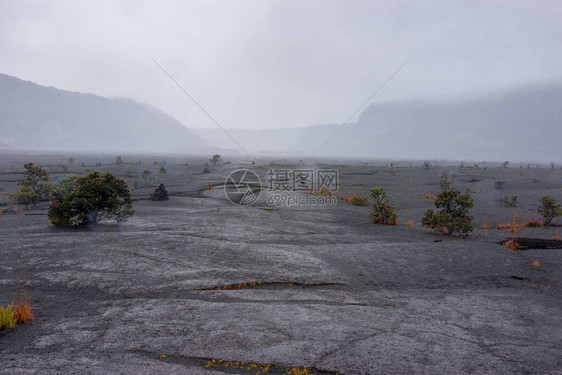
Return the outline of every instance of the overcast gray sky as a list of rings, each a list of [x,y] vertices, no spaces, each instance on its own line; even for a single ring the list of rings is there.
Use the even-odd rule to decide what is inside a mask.
[[[562,1],[556,1],[318,1],[134,1],[10,1],[0,0],[0,72],[49,86],[113,97],[129,97],[155,106],[173,115],[188,127],[215,127],[146,56],[149,52],[225,127],[254,128],[292,127],[343,122],[409,55],[416,55],[374,100],[383,101],[416,98],[444,98],[470,96],[528,85],[562,83]]]

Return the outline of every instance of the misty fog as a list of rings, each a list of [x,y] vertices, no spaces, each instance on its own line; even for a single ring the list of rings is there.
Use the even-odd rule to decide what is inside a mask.
[[[79,150],[122,152],[222,153],[245,154],[421,159],[549,161],[562,159],[555,140],[561,137],[559,124],[562,80],[561,26],[562,6],[557,2],[517,2],[509,5],[424,1],[403,6],[391,1],[328,2],[248,1],[229,3],[172,1],[162,8],[155,1],[46,2],[0,2],[0,129],[4,136],[0,142],[2,149]],[[381,90],[319,151],[319,147],[376,91]],[[411,59],[394,77],[393,73],[411,55]],[[152,56],[165,73],[151,60]]]

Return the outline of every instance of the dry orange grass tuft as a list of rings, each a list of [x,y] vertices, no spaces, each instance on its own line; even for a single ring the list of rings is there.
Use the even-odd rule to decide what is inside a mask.
[[[426,199],[431,199],[431,196],[429,192],[426,192],[425,196],[423,197]]]
[[[535,259],[533,262],[533,266],[537,267],[541,267],[541,263],[539,261]]]
[[[511,227],[511,224],[509,223],[507,224],[503,223],[505,224],[498,223],[497,225],[497,229],[506,229]]]
[[[489,224],[488,217],[486,216],[484,216],[481,227],[481,229],[486,230],[490,230],[490,226]]]
[[[561,239],[559,233],[558,228],[553,238],[555,240],[559,240]]]
[[[20,299],[16,290],[16,294],[15,301],[13,311],[13,318],[16,320],[17,324],[23,324],[34,320],[35,318],[31,310],[31,299],[28,295],[27,277],[24,273],[24,279],[22,285],[23,290],[21,299]]]
[[[406,226],[411,227],[413,227],[413,223],[412,220],[408,220],[406,224]]]
[[[543,227],[544,225],[545,224],[541,221],[537,220],[531,220],[527,219],[522,225],[521,223],[521,227]]]
[[[355,194],[351,196],[350,196],[348,200],[352,205],[362,206],[366,206],[367,205],[368,197],[367,195],[363,196]]]
[[[510,227],[510,232],[512,233],[516,233],[517,231],[516,214],[515,212],[514,215],[513,215]]]
[[[35,318],[31,310],[31,302],[29,298],[25,298],[20,301],[16,301],[14,306],[13,315],[14,318],[18,324],[23,324],[34,320]]]
[[[260,286],[265,283],[261,282],[246,282],[242,283],[225,285],[222,285],[205,288],[204,290],[226,290],[239,289],[243,289],[251,287],[256,287]]]
[[[391,225],[397,226],[399,224],[398,221],[397,217],[395,217],[392,222]]]
[[[212,190],[213,188],[213,187],[212,183],[209,182],[206,186],[206,190]]]
[[[342,200],[346,200],[346,198],[343,192],[342,191],[340,199]]]
[[[328,194],[329,197],[332,197],[333,195],[332,191],[333,190],[329,189]]]

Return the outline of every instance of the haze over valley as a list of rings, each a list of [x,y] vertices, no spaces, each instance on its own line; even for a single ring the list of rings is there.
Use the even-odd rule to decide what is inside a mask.
[[[228,133],[248,152],[257,155],[282,155],[304,157],[313,155],[331,157],[386,159],[431,159],[548,162],[562,160],[562,150],[559,146],[559,140],[562,136],[562,86],[545,87],[541,86],[448,101],[420,100],[374,103],[364,109],[355,121],[342,126],[338,124],[272,129],[227,129]],[[220,128],[191,129],[171,116],[149,105],[124,98],[112,99],[88,93],[78,93],[43,86],[5,75],[0,75],[0,130],[4,136],[0,141],[1,149],[115,152],[197,154],[216,152],[235,155],[244,153]],[[326,144],[327,139],[337,131],[336,135]]]

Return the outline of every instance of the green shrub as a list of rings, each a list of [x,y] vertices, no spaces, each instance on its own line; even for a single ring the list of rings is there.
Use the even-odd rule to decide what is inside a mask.
[[[216,154],[212,156],[213,157],[208,160],[210,161],[215,165],[219,162],[221,161],[221,156],[218,154]]]
[[[502,198],[499,199],[499,201],[502,205],[510,207],[516,207],[517,203],[518,196],[515,194],[511,194],[509,198],[507,194],[504,194]]]
[[[0,331],[7,329],[13,328],[14,327],[16,323],[16,319],[14,319],[12,310],[13,306],[13,302],[12,304],[7,306],[5,309],[4,305],[0,306]]]
[[[468,214],[469,210],[474,204],[468,188],[464,194],[457,190],[451,189],[441,191],[441,192],[435,196],[434,201],[435,206],[441,210],[435,211],[432,209],[427,210],[421,220],[422,224],[427,227],[437,230],[441,230],[446,227],[447,235],[456,232],[467,233],[472,231],[473,227],[472,223],[473,217]]]
[[[543,196],[540,200],[540,205],[538,206],[537,211],[544,219],[544,224],[549,225],[554,218],[558,216],[562,215],[562,206],[558,204],[556,200],[549,196]]]
[[[119,222],[124,221],[134,214],[130,192],[124,180],[118,178],[110,173],[91,172],[85,176],[71,176],[54,185],[48,212],[48,218],[53,225],[77,225],[95,223],[104,218],[114,218]]]
[[[150,182],[154,180],[155,178],[150,170],[146,169],[144,169],[142,173],[142,179],[143,179],[145,183],[145,187],[149,187],[150,186]]]
[[[440,188],[444,190],[452,188],[453,181],[456,176],[457,175],[453,173],[449,173],[449,171],[443,171],[440,178],[439,184]]]
[[[371,197],[374,201],[372,207],[370,215],[370,221],[376,224],[397,225],[397,219],[396,208],[388,203],[387,195],[383,188],[379,187],[371,189]]]
[[[368,196],[363,196],[355,194],[354,195],[350,197],[349,202],[354,205],[361,206],[366,206],[367,204]]]
[[[18,179],[17,185],[21,187],[18,191],[10,196],[10,203],[15,204],[24,204],[26,209],[30,203],[33,207],[40,200],[47,198],[50,190],[49,178],[45,169],[32,163],[28,163],[23,166],[26,170],[24,173],[24,178]]]

